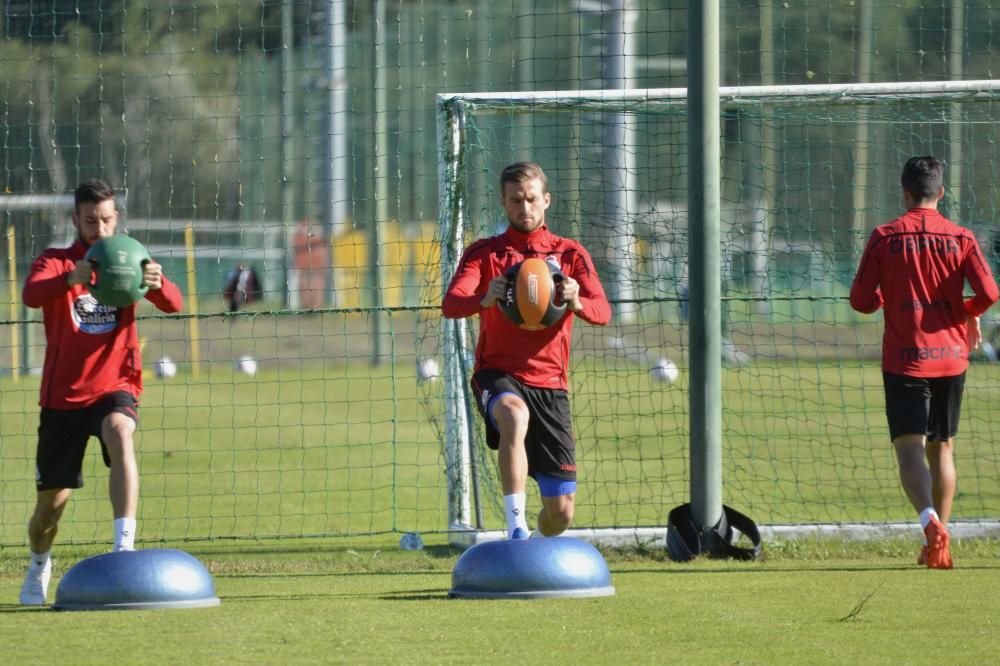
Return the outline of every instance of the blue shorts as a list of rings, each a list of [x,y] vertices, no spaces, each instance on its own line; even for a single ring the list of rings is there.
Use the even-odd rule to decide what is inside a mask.
[[[541,497],[556,497],[573,494],[576,490],[576,481],[563,479],[548,475],[536,472],[533,476],[538,485]]]

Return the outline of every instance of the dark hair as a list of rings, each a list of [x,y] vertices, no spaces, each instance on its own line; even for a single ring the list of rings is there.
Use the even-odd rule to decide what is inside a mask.
[[[944,163],[933,156],[911,157],[904,166],[901,177],[901,186],[915,201],[919,201],[936,198],[943,184]]]
[[[538,164],[531,162],[518,162],[509,165],[503,169],[500,178],[500,187],[502,192],[506,183],[522,183],[529,180],[538,179],[542,182],[542,192],[548,192],[547,179],[543,170]]]
[[[80,183],[74,192],[74,209],[78,210],[80,205],[86,203],[92,203],[96,204],[109,199],[114,199],[115,195],[114,189],[106,183],[98,179],[89,179]]]

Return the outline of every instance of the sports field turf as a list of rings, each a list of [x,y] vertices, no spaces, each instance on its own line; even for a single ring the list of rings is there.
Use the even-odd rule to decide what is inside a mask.
[[[444,545],[447,500],[440,435],[428,416],[443,412],[436,389],[416,385],[414,351],[383,366],[341,361],[292,349],[298,366],[279,357],[283,335],[276,331],[255,379],[234,374],[228,361],[207,366],[200,378],[148,379],[138,443],[141,469],[140,546],[186,549],[206,563],[214,578],[222,607],[192,610],[60,613],[19,607],[15,603],[25,564],[24,524],[30,511],[37,377],[0,381],[0,663],[513,663],[917,663],[982,664],[996,659],[1000,603],[993,591],[1000,579],[1000,543],[986,541],[956,543],[953,572],[928,571],[915,566],[916,528],[908,540],[871,543],[767,543],[762,561],[671,563],[662,550],[606,553],[617,594],[610,598],[516,602],[447,600],[456,552]],[[881,381],[877,363],[848,356],[793,362],[775,345],[770,357],[724,371],[724,500],[761,523],[915,521],[901,493],[881,411]],[[668,509],[688,499],[688,377],[670,386],[653,384],[647,367],[602,353],[593,338],[584,340],[573,375],[582,474],[577,526],[663,526]],[[992,434],[1000,365],[978,363],[971,368],[958,455],[960,482],[955,519],[994,518],[1000,511],[1000,454]],[[75,494],[57,544],[52,599],[61,573],[81,558],[101,552],[109,534],[105,473],[92,446],[85,470],[87,487]],[[399,552],[395,530],[421,530],[430,547],[422,552]],[[323,320],[297,322],[298,340],[321,339]],[[487,507],[487,526],[498,526],[497,516]]]
[[[1000,577],[1000,549],[995,542],[963,542],[955,545],[956,570],[948,572],[923,570],[912,563],[915,550],[910,542],[773,544],[761,561],[750,563],[702,560],[682,565],[665,560],[662,552],[606,552],[617,594],[606,598],[527,601],[450,600],[446,596],[457,552],[433,543],[423,552],[398,552],[393,539],[350,542],[342,540],[176,545],[198,556],[212,571],[221,607],[189,610],[66,612],[24,608],[14,605],[23,567],[23,549],[0,550],[0,631],[5,663],[165,663],[210,664],[257,663],[562,663],[599,664],[674,663],[985,664],[996,660],[1000,602],[994,590]],[[57,577],[76,559],[97,551],[65,548],[59,551]]]

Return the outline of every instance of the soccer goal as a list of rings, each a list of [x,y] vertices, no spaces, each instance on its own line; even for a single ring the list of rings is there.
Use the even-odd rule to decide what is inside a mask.
[[[722,401],[723,493],[726,503],[755,517],[766,536],[832,533],[853,538],[913,527],[912,511],[900,488],[885,421],[880,364],[881,317],[855,315],[847,298],[858,257],[872,228],[902,211],[898,180],[902,162],[914,155],[933,154],[947,161],[945,215],[974,230],[988,254],[998,214],[996,145],[1000,139],[1000,81],[941,81],[935,82],[722,88],[721,257],[723,290]],[[591,250],[615,313],[609,327],[576,326],[570,375],[580,477],[575,525],[582,532],[621,541],[661,539],[669,509],[688,500],[689,472],[688,357],[687,314],[687,91],[683,89],[615,91],[445,94],[437,96],[440,191],[439,283],[427,287],[438,298],[467,244],[505,228],[497,184],[502,167],[519,159],[539,162],[547,173],[553,201],[547,220],[553,232],[578,239]],[[444,445],[450,521],[455,541],[474,540],[500,526],[495,459],[485,445],[468,386],[476,334],[475,320],[441,320],[439,328],[428,327],[443,360],[439,390],[444,413],[434,415]],[[991,406],[1000,387],[1000,366],[979,355],[970,368],[961,428],[956,442],[959,488],[953,519],[957,536],[997,532],[995,517],[1000,514],[1000,425]]]

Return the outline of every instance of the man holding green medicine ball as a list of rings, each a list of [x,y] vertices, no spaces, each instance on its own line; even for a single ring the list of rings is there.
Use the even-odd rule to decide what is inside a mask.
[[[163,275],[161,266],[135,247],[112,242],[118,220],[114,189],[98,179],[82,182],[74,193],[73,223],[78,239],[68,248],[49,248],[35,259],[23,290],[24,305],[42,310],[46,337],[46,349],[39,403],[41,407],[36,463],[36,507],[28,525],[31,561],[20,595],[21,605],[44,605],[51,573],[50,554],[60,520],[73,489],[83,487],[82,468],[87,441],[93,435],[99,439],[105,464],[110,468],[109,489],[114,521],[114,551],[134,549],[139,482],[133,440],[138,418],[138,402],[142,391],[141,358],[135,315],[135,300],[144,295],[161,312],[179,312],[183,303],[181,291]],[[118,276],[129,273],[135,282],[102,282],[102,276],[114,261],[120,263]],[[90,254],[105,238],[112,241],[103,253]],[[100,255],[101,266],[90,260]]]

